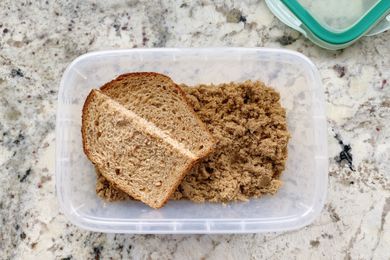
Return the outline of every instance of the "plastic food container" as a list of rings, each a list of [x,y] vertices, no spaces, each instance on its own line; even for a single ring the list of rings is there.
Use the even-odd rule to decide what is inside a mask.
[[[296,52],[275,49],[247,48],[211,48],[206,49],[139,49],[95,52],[80,56],[69,65],[61,80],[58,99],[58,109],[56,131],[56,186],[58,198],[63,212],[75,225],[92,231],[123,233],[246,233],[290,230],[299,228],[311,223],[323,208],[327,187],[328,162],[327,151],[327,134],[323,91],[317,69],[309,59]],[[136,201],[126,201],[111,203],[103,202],[95,193],[96,176],[92,165],[83,154],[81,136],[81,113],[83,104],[87,95],[92,88],[96,88],[120,74],[134,71],[153,71],[167,74],[176,82],[192,85],[202,83],[218,83],[248,80],[260,80],[275,88],[281,93],[282,103],[288,112],[288,126],[292,136],[289,146],[289,156],[286,169],[282,176],[283,186],[277,194],[243,202],[230,203],[226,205],[209,203],[199,204],[188,201],[169,201],[163,208],[156,210]]]
[[[390,0],[322,0],[266,0],[267,5],[276,16],[287,25],[299,31],[316,44],[324,48],[333,50],[345,48],[363,36],[371,36],[382,32],[390,28]]]

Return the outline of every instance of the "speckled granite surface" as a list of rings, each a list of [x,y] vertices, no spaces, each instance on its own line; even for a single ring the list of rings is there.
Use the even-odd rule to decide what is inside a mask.
[[[0,178],[0,258],[33,259],[117,259],[121,258],[150,259],[294,259],[390,259],[390,72],[390,31],[373,38],[364,38],[344,51],[330,52],[316,47],[303,37],[280,23],[268,10],[263,1],[150,1],[146,4],[139,1],[83,1],[20,1],[2,0],[0,4]],[[310,57],[320,70],[326,92],[329,129],[330,161],[328,198],[321,216],[311,225],[300,230],[279,234],[163,236],[147,235],[120,235],[93,233],[81,230],[69,223],[59,211],[54,185],[55,119],[58,85],[65,67],[77,56],[92,50],[145,47],[206,47],[210,46],[281,47],[299,51]],[[334,134],[353,149],[344,149],[343,157],[353,156],[353,166],[337,160],[342,149]]]

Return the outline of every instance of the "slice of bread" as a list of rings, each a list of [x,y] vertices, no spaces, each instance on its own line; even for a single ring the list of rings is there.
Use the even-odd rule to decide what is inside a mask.
[[[82,122],[82,132],[84,152],[104,177],[116,187],[125,192],[132,197],[141,201],[154,208],[158,208],[164,205],[186,174],[196,162],[210,153],[214,146],[214,141],[207,129],[195,114],[183,96],[180,88],[160,74],[155,74],[165,79],[153,89],[152,85],[142,85],[143,90],[150,89],[137,96],[125,95],[132,91],[130,87],[121,81],[122,95],[132,99],[138,106],[124,106],[113,99],[101,91],[92,90],[84,103]],[[144,102],[136,102],[144,96],[148,96],[150,101],[146,107]],[[107,91],[109,85],[105,85],[102,89]],[[112,91],[119,86],[112,84]],[[115,80],[109,83],[119,83]],[[171,128],[170,124],[176,126]]]
[[[195,113],[187,101],[185,93],[168,77],[164,75],[152,72],[141,72],[139,73],[130,73],[122,75],[101,87],[101,91],[128,109],[148,121],[154,124],[168,135],[173,137],[191,151],[199,157],[204,157],[210,153],[215,143],[214,139],[204,124]]]

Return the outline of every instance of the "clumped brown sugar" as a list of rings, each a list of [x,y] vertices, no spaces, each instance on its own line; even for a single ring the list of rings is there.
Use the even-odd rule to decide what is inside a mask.
[[[108,201],[115,201],[124,200],[129,198],[131,197],[124,192],[118,189],[103,176],[101,174],[96,167],[97,179],[96,188],[96,192],[99,197],[103,198]]]
[[[215,202],[226,202],[236,200],[246,200],[251,197],[258,197],[264,194],[274,194],[279,188],[281,184],[279,177],[284,169],[287,156],[287,146],[289,138],[287,127],[285,110],[280,103],[280,97],[277,92],[260,82],[247,81],[242,83],[232,83],[217,85],[199,85],[194,88],[185,86],[181,86],[186,93],[189,101],[200,118],[205,123],[217,142],[216,151],[198,164],[193,169],[184,179],[171,199],[187,199],[198,202],[210,201]],[[110,200],[124,199],[126,196],[107,183],[100,176],[96,187],[105,187],[98,190],[98,195]]]

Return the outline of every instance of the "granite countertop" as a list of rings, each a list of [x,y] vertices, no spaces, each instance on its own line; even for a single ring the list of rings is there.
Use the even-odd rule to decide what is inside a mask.
[[[390,31],[375,37],[364,38],[345,50],[332,52],[318,48],[301,35],[285,26],[269,12],[264,2],[251,0],[241,1],[142,1],[134,0],[95,1],[20,1],[2,0],[0,5],[0,178],[2,185],[0,192],[0,259],[107,259],[132,258],[139,259],[200,259],[204,258],[231,259],[305,259],[389,259],[390,255],[390,79]],[[329,186],[326,204],[320,216],[309,226],[292,232],[242,235],[137,235],[107,234],[84,231],[73,225],[60,212],[55,192],[54,175],[56,102],[59,82],[66,66],[79,55],[95,50],[149,47],[206,47],[210,46],[276,47],[299,51],[309,57],[319,69],[325,90],[327,105],[329,156]],[[346,160],[339,161],[340,155],[343,159],[352,157],[352,165]]]

